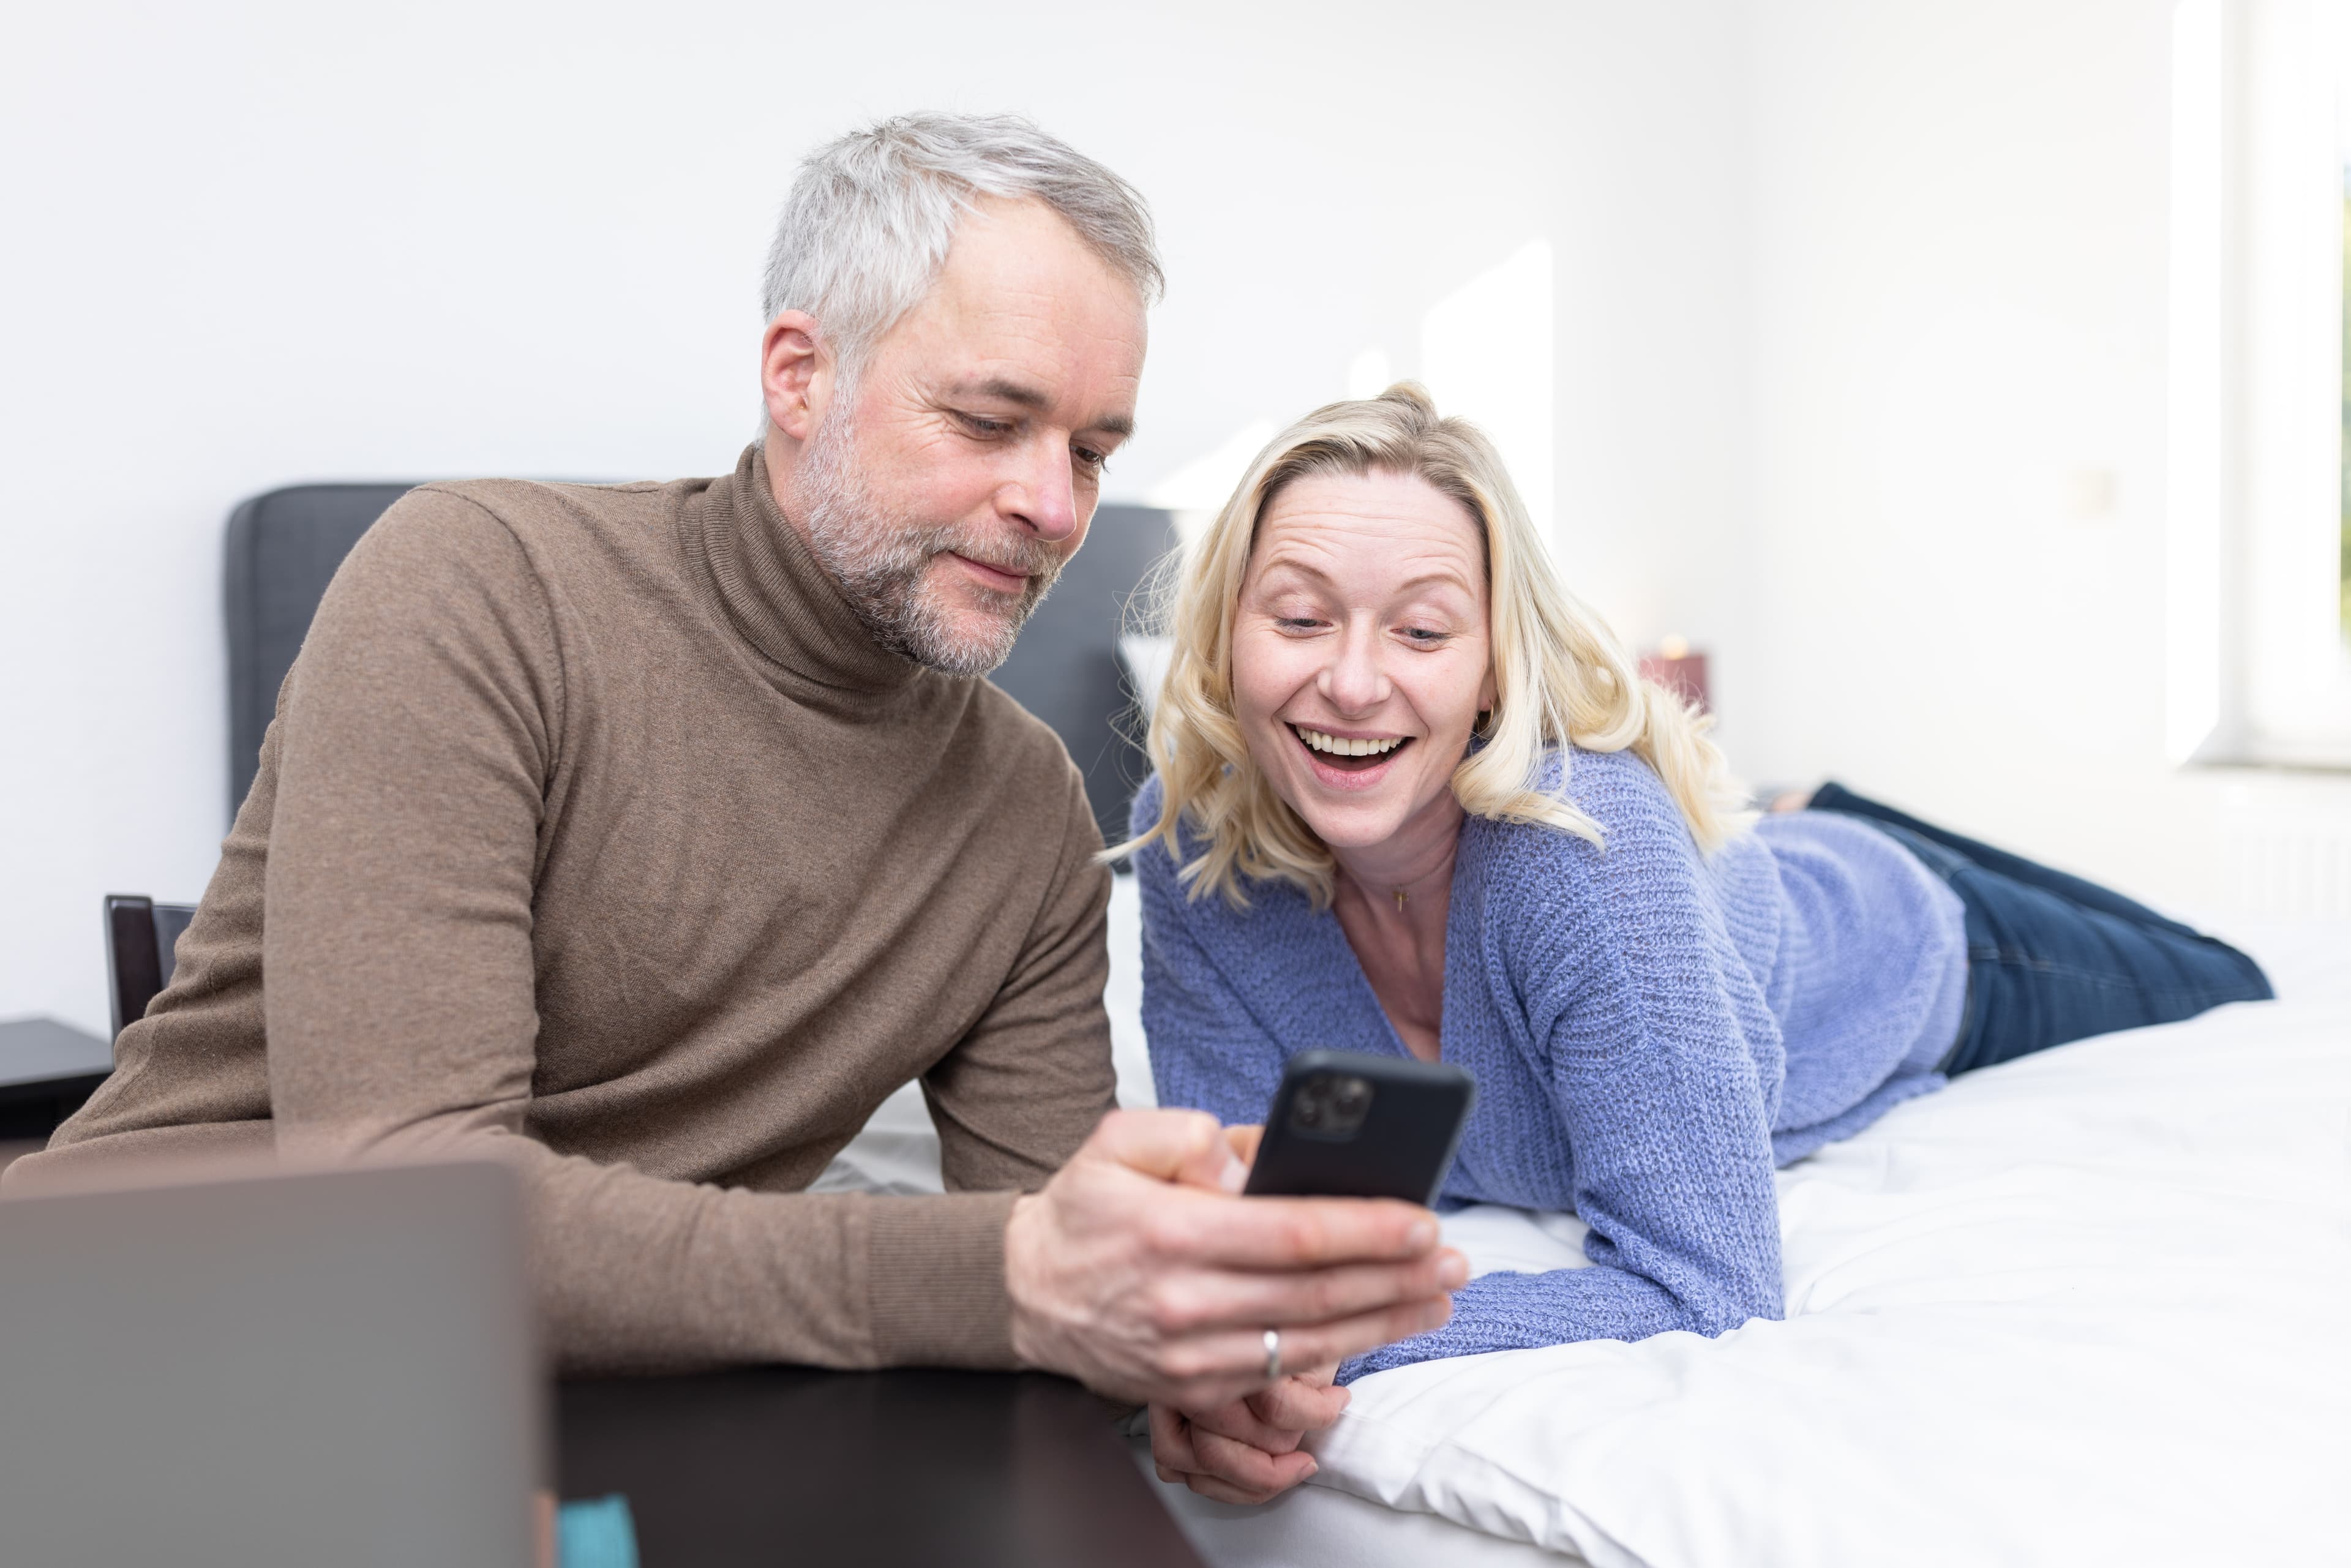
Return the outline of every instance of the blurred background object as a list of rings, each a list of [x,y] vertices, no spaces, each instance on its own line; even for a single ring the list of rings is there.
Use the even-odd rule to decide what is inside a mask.
[[[1639,657],[1639,674],[1646,679],[1656,682],[1702,709],[1712,710],[1708,674],[1708,658],[1705,653],[1692,649],[1687,639],[1670,634],[1659,642],[1655,650]]]

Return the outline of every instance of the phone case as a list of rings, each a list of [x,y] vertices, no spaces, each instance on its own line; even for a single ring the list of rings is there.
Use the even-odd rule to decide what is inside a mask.
[[[1476,1094],[1472,1075],[1456,1065],[1345,1051],[1314,1049],[1290,1059],[1266,1118],[1264,1134],[1245,1191],[1250,1195],[1391,1197],[1425,1205],[1434,1201],[1452,1161]]]

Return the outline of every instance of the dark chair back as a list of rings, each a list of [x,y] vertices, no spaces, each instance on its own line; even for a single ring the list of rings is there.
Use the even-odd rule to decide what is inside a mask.
[[[1155,508],[1106,504],[1096,510],[1081,550],[1068,562],[1051,592],[1024,627],[1009,658],[991,677],[995,683],[1056,731],[1084,777],[1088,798],[1107,843],[1124,838],[1128,806],[1148,772],[1138,711],[1129,691],[1117,645],[1131,600],[1155,563],[1176,545],[1171,513]]]
[[[1023,632],[995,682],[1057,731],[1084,776],[1089,798],[1106,841],[1123,837],[1127,805],[1148,770],[1116,646],[1128,601],[1152,565],[1176,543],[1169,512],[1113,504],[1097,509],[1084,545]],[[226,612],[230,680],[230,814],[240,807],[257,770],[259,749],[281,685],[334,571],[367,528],[413,486],[402,484],[319,484],[277,489],[242,503],[229,520],[226,549]]]
[[[144,895],[110,894],[103,900],[112,1028],[117,1040],[127,1024],[142,1017],[149,1004],[169,983],[175,970],[175,944],[195,913],[193,906],[157,904]]]
[[[245,501],[229,518],[225,547],[225,600],[230,687],[229,810],[232,817],[243,801],[257,771],[259,749],[279,691],[332,574],[360,538],[413,485],[402,483],[305,485],[275,490]]]

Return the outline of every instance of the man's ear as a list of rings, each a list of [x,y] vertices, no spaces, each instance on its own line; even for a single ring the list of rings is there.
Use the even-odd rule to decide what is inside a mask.
[[[762,341],[761,371],[763,396],[768,420],[777,431],[796,442],[805,442],[817,428],[836,386],[834,356],[820,332],[812,316],[794,308],[779,313],[765,330]]]

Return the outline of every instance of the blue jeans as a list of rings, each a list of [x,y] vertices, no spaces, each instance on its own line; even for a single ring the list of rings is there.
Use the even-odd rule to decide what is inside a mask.
[[[2246,955],[2105,888],[1939,829],[1830,783],[1815,792],[1807,808],[1855,815],[1893,838],[1949,884],[1963,904],[1970,974],[1959,1036],[1939,1070],[1956,1075],[2096,1034],[2186,1019],[2226,1002],[2271,999],[2274,993],[2261,968]]]

